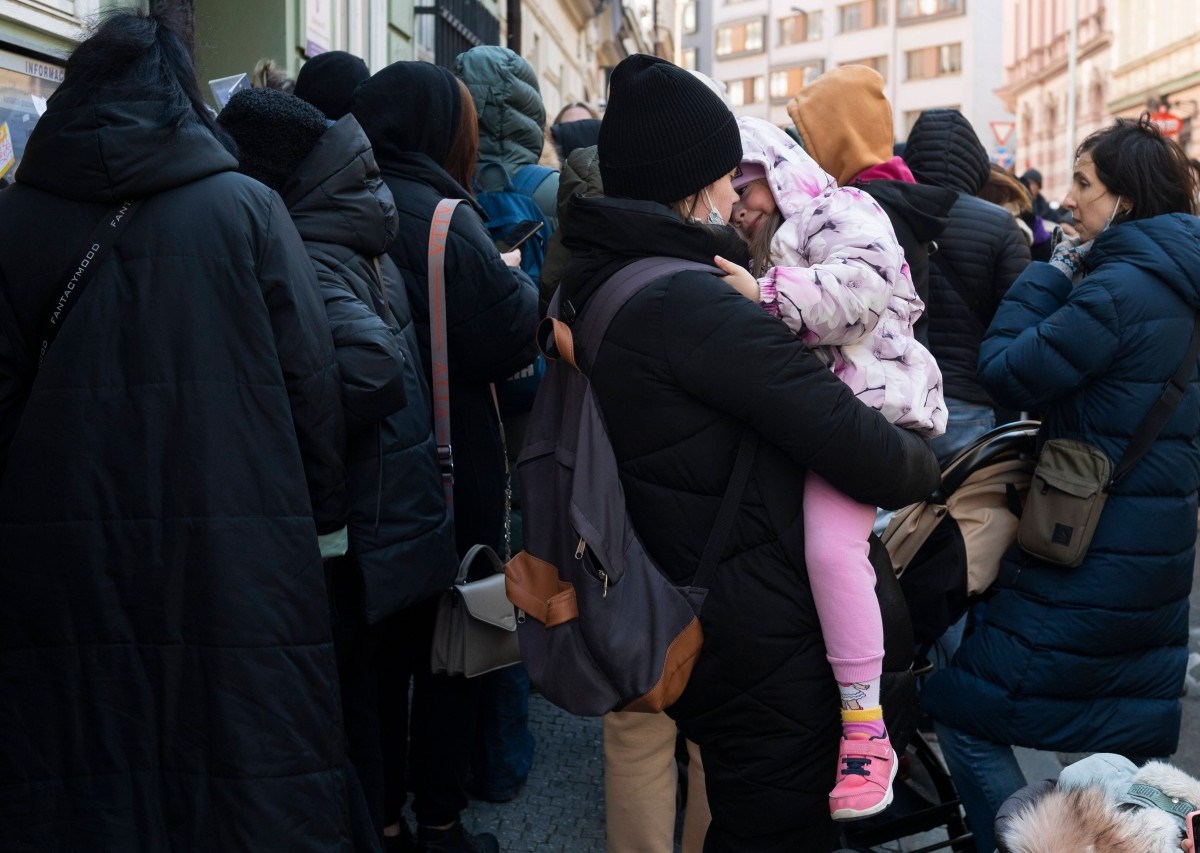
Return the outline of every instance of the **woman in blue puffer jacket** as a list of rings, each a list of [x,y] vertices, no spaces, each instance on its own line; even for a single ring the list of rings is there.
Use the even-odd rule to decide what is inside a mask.
[[[922,702],[932,716],[980,850],[993,851],[992,821],[1003,800],[1025,784],[1010,745],[1068,752],[1113,752],[1136,758],[1170,755],[1178,743],[1188,638],[1188,598],[1192,582],[1200,460],[1200,380],[1193,371],[1185,395],[1144,457],[1110,493],[1089,551],[1079,568],[1058,568],[1013,547],[1007,552],[980,625],[962,646],[951,667],[930,678]],[[997,401],[1006,408],[1045,412],[1040,439],[1080,439],[1104,451],[1116,466],[1133,433],[1185,358],[1200,302],[1200,221],[1192,216],[1193,180],[1184,153],[1146,121],[1124,119],[1088,137],[1077,150],[1071,189],[1062,204],[1076,219],[1079,237],[1059,246],[1049,263],[1032,263],[1002,301],[980,350],[980,380]]]

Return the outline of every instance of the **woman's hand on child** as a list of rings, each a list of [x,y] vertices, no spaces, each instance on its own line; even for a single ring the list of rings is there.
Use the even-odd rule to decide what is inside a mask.
[[[716,266],[726,274],[726,282],[747,298],[756,303],[760,301],[760,291],[758,282],[755,278],[747,269],[720,256],[715,256],[714,261]]]

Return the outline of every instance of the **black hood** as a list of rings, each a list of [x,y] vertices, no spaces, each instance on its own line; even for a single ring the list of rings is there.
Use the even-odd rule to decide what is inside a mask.
[[[351,110],[371,142],[376,160],[384,172],[403,154],[414,152],[424,154],[439,166],[445,166],[459,126],[461,110],[461,94],[457,78],[447,69],[424,62],[401,61],[388,66],[359,85],[354,94]]]
[[[116,102],[55,109],[53,103],[34,127],[16,175],[16,181],[74,201],[114,203],[130,198],[141,198],[221,172],[237,170],[237,162],[188,106],[170,105],[161,100]]]
[[[301,236],[306,240],[339,244],[371,258],[383,254],[396,237],[398,217],[391,192],[383,182],[368,139],[353,115],[346,115],[325,132],[309,154],[279,191]]]
[[[565,161],[574,150],[596,146],[598,142],[601,123],[600,119],[586,119],[566,123],[553,125],[551,129],[552,136],[560,150],[561,158]]]
[[[941,234],[949,221],[949,212],[958,197],[955,191],[941,187],[894,180],[876,180],[854,186],[867,192],[883,207],[890,217],[897,215],[907,223],[917,241],[926,242],[934,240]]]
[[[711,264],[716,254],[744,266],[749,266],[748,246],[732,227],[702,225],[684,222],[668,207],[657,202],[575,195],[566,206],[567,215],[562,221],[563,245],[573,253],[562,279],[563,297],[580,310],[595,289],[617,271],[632,262],[645,257],[664,256]]]
[[[903,157],[916,178],[923,184],[949,188],[975,196],[986,184],[991,171],[987,152],[969,121],[958,110],[946,109],[925,110],[918,119],[907,139]]]

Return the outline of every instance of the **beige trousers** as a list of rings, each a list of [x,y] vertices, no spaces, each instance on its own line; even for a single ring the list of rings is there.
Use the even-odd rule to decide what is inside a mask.
[[[673,853],[676,811],[677,766],[675,761],[676,725],[667,715],[630,712],[612,712],[604,716],[604,740],[607,849],[610,853]],[[687,788],[688,793],[682,840],[682,853],[700,853],[711,817],[706,797],[703,767],[698,746],[687,741],[689,757]]]

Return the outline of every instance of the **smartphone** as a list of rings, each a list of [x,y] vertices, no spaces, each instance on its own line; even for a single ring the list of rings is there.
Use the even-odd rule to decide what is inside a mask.
[[[1198,851],[1197,842],[1200,838],[1200,811],[1193,811],[1185,818],[1187,838],[1191,843],[1193,852]]]
[[[544,223],[539,221],[525,220],[515,225],[497,241],[497,246],[502,253],[506,253],[518,248],[536,234],[542,227]]]

